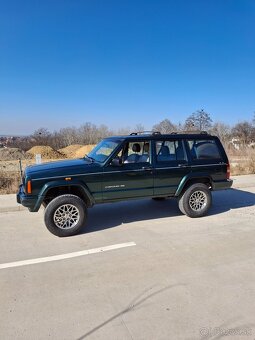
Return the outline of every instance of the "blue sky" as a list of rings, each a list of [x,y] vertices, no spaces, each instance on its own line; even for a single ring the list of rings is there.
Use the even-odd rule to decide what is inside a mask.
[[[131,0],[127,1],[95,0],[8,1],[0,0],[0,134],[21,134],[30,133],[40,127],[46,127],[52,130],[67,126],[77,126],[88,121],[97,124],[106,124],[112,128],[134,126],[139,123],[148,128],[166,117],[176,123],[183,120],[197,109],[203,108],[211,114],[214,121],[219,120],[233,124],[244,119],[251,120],[255,107],[255,0],[249,0]]]

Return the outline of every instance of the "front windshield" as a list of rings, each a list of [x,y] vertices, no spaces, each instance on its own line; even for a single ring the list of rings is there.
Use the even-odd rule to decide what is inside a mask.
[[[101,141],[87,156],[93,160],[93,161],[103,163],[116,148],[120,143],[122,141],[118,140],[107,140],[107,139]]]

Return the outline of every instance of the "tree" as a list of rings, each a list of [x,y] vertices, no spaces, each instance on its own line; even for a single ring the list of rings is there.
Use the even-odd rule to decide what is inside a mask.
[[[144,126],[141,124],[137,124],[134,129],[134,132],[141,132],[145,130]]]
[[[197,130],[201,131],[209,129],[211,126],[212,120],[209,113],[208,113],[202,109],[200,110],[198,110],[190,115],[186,120],[185,123],[185,130],[191,131],[193,130]]]
[[[169,120],[167,119],[165,119],[159,123],[154,125],[152,129],[154,131],[158,131],[162,133],[163,134],[168,134],[177,130],[176,126]]]
[[[231,130],[230,126],[222,122],[215,122],[212,126],[210,130],[210,133],[213,135],[215,135],[220,138],[221,141],[225,144],[230,140],[231,134]]]
[[[124,128],[119,128],[118,130],[113,132],[113,134],[122,136],[127,135],[128,135],[133,132],[131,128],[129,127],[122,127]]]
[[[78,131],[76,127],[67,127],[59,130],[59,132],[57,132],[55,138],[59,140],[58,142],[61,147],[65,147],[72,144],[78,144],[79,142],[78,137]]]
[[[244,121],[238,123],[233,127],[232,132],[233,137],[238,138],[243,147],[244,146],[248,144],[252,141],[253,137],[254,129],[252,125],[248,121]]]
[[[79,129],[79,135],[80,143],[83,144],[93,144],[97,143],[98,139],[97,132],[97,126],[94,124],[87,122],[86,123],[82,125]]]
[[[32,137],[35,141],[37,145],[50,145],[51,134],[49,130],[46,128],[39,128],[33,133]]]

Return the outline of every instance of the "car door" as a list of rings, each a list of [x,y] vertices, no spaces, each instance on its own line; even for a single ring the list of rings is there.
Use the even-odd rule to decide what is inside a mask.
[[[122,149],[110,159],[104,168],[103,183],[102,182],[103,200],[106,201],[143,197],[153,196],[153,174],[151,152],[151,142],[144,140],[133,140],[125,143]]]
[[[224,150],[219,141],[216,137],[208,137],[206,138],[189,138],[187,141],[188,148],[192,162],[192,172],[197,175],[203,173],[210,175],[210,176],[215,183],[227,180],[226,179],[228,160]]]
[[[155,140],[154,149],[155,158],[154,161],[155,166],[154,179],[154,196],[173,196],[175,193],[183,177],[188,174],[191,170],[187,157],[186,152],[184,145],[184,141],[180,139],[172,139],[161,139]]]

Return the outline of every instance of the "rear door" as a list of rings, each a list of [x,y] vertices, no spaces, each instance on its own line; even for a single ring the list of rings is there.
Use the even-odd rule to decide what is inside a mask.
[[[187,157],[186,152],[184,145],[184,141],[181,139],[160,139],[155,140],[154,149],[154,163],[155,167],[154,178],[154,196],[173,196],[175,193],[183,177],[188,174],[191,170]]]

